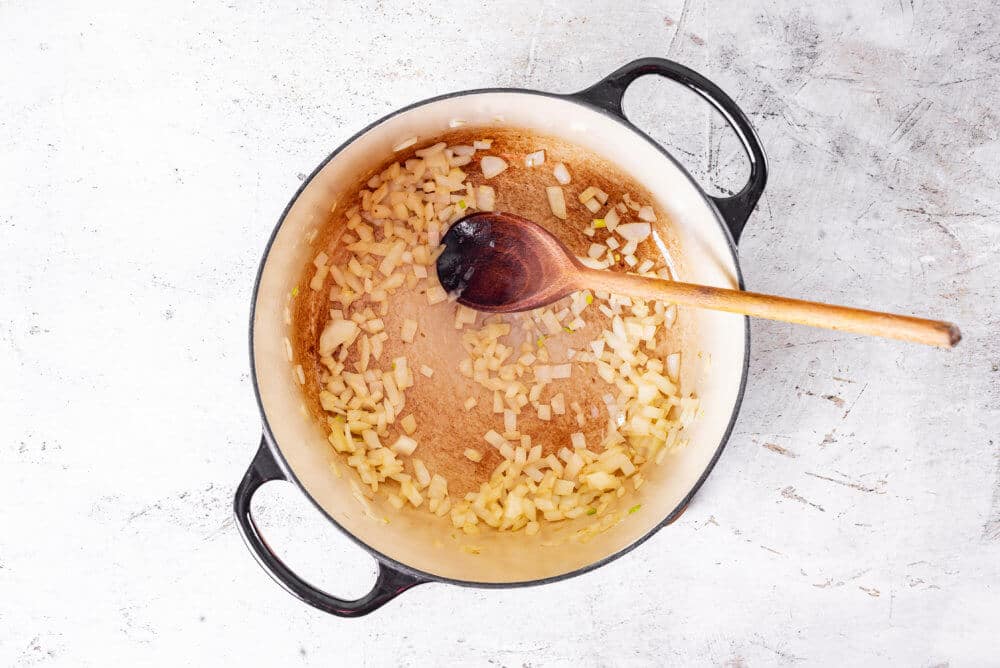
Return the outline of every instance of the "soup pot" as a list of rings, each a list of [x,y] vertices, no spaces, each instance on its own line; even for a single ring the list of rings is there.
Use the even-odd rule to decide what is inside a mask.
[[[678,518],[711,471],[730,435],[743,395],[748,368],[749,322],[743,316],[693,309],[689,316],[698,326],[697,354],[685,354],[683,372],[701,401],[700,418],[688,427],[688,444],[660,465],[644,468],[646,484],[621,501],[641,505],[642,511],[584,542],[545,541],[546,528],[536,536],[505,532],[486,532],[469,538],[423,509],[385,510],[386,520],[362,511],[347,478],[354,470],[340,466],[344,479],[332,474],[331,463],[337,457],[316,420],[308,415],[285,348],[287,298],[313,254],[308,239],[347,194],[343,188],[385,162],[401,140],[415,136],[427,143],[461,121],[471,127],[509,127],[557,137],[611,161],[645,187],[668,214],[686,259],[683,280],[731,288],[744,287],[735,250],[740,234],[764,188],[767,176],[764,151],[746,116],[722,90],[700,74],[667,59],[647,58],[631,62],[591,87],[569,95],[519,89],[487,89],[458,92],[418,102],[378,120],[340,146],[306,179],[283,213],[265,249],[253,293],[250,328],[252,381],[263,422],[262,442],[235,495],[234,511],[241,534],[261,566],[283,587],[309,605],[335,615],[349,617],[367,614],[414,586],[431,581],[478,587],[508,587],[543,584],[584,573],[623,555]],[[621,100],[633,80],[655,74],[689,87],[721,113],[741,141],[751,165],[748,184],[732,197],[709,197],[673,157],[625,118]],[[372,591],[358,600],[344,600],[314,587],[286,566],[267,544],[251,513],[251,498],[260,486],[275,479],[294,483],[329,520],[376,560],[379,572]],[[457,549],[465,538],[475,539],[475,549]]]

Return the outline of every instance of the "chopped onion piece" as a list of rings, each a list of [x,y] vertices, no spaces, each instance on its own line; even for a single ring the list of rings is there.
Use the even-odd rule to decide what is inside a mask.
[[[599,471],[585,476],[586,481],[589,486],[602,491],[616,488],[618,485],[618,481],[616,477],[602,471]]]
[[[417,441],[405,435],[401,435],[390,448],[395,452],[409,456],[414,452],[418,445]]]
[[[495,192],[493,187],[483,185],[478,187],[477,192],[477,202],[479,210],[488,211],[493,211],[495,206]]]
[[[656,217],[654,211],[652,207],[647,205],[648,206],[642,206],[637,213],[637,217],[641,220],[649,222],[656,222]]]
[[[326,276],[329,272],[329,267],[325,265],[321,265],[317,269],[310,283],[310,288],[315,291],[320,291],[323,287]]]
[[[667,375],[674,383],[678,382],[680,370],[680,353],[672,353],[666,357],[666,367]]]
[[[508,163],[499,157],[493,156],[484,156],[480,162],[482,172],[484,178],[489,179],[494,177],[506,170],[508,167]]]
[[[429,305],[434,305],[442,302],[447,299],[447,292],[439,284],[428,289],[426,293],[427,301]]]
[[[505,433],[511,434],[516,432],[517,426],[517,421],[516,414],[510,409],[504,411],[503,415],[504,421],[504,427]]]
[[[666,307],[664,314],[664,327],[671,328],[676,320],[677,314],[677,309],[676,305],[672,304]]]
[[[553,171],[553,174],[555,178],[560,185],[567,185],[571,183],[571,176],[567,168],[564,163],[560,162],[555,164]]]
[[[507,445],[507,441],[500,434],[493,430],[490,430],[484,434],[484,439],[491,445],[496,448],[499,448],[504,445]]]
[[[415,337],[416,331],[417,333],[418,324],[415,320],[409,319],[405,319],[402,325],[400,339],[407,343],[412,343]]]
[[[625,224],[621,224],[617,226],[615,232],[627,241],[633,241],[637,243],[642,242],[650,236],[651,232],[651,226],[647,223],[629,223]]]
[[[545,160],[545,154],[544,150],[539,150],[525,156],[525,166],[529,168],[544,164]]]
[[[541,317],[542,324],[544,324],[549,335],[557,334],[562,330],[562,326],[558,319],[552,311],[546,310]]]
[[[589,200],[593,199],[598,191],[598,189],[592,186],[589,186],[581,192],[578,196],[579,202],[582,204],[586,204]]]
[[[457,307],[455,321],[459,325],[472,324],[476,321],[476,311],[460,304]]]
[[[565,220],[567,217],[567,212],[565,200],[562,188],[558,186],[551,186],[546,188],[546,192],[550,208],[553,215],[560,219]]]
[[[431,146],[415,151],[415,155],[421,158],[428,158],[433,156],[438,153],[443,152],[447,145],[445,142],[439,142]]]
[[[606,226],[609,231],[614,231],[618,225],[620,221],[620,217],[617,211],[613,207],[605,214],[604,219]]]
[[[474,462],[479,462],[482,460],[483,454],[481,451],[471,448],[466,448],[463,453],[466,458]]]
[[[413,459],[412,463],[418,483],[423,487],[425,487],[429,485],[431,481],[431,476],[425,464],[419,459]]]
[[[577,257],[583,265],[589,268],[601,270],[606,269],[611,265],[609,260],[600,261],[589,257]]]
[[[415,432],[417,427],[415,417],[411,414],[403,418],[400,422],[401,426],[407,435],[411,435]]]
[[[358,324],[351,320],[344,320],[334,321],[330,320],[324,328],[319,340],[319,351],[322,356],[329,356],[335,350],[342,345],[350,345],[359,333],[359,329]]]
[[[572,367],[571,364],[561,364],[552,366],[550,375],[553,380],[560,379],[567,379],[571,377],[571,371]]]

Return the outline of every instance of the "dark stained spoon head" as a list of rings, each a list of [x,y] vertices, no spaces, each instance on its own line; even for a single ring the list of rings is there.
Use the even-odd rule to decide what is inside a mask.
[[[579,263],[566,247],[537,223],[513,214],[500,212],[477,212],[461,218],[452,225],[442,239],[444,248],[436,263],[439,280],[443,288],[465,306],[484,312],[513,312],[531,310],[555,301],[576,289]]]

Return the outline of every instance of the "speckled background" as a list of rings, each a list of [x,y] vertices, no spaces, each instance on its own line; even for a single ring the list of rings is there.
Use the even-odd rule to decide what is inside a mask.
[[[754,665],[984,665],[997,662],[996,615],[1000,605],[1000,330],[998,74],[1000,24],[989,2],[856,1],[488,3],[407,2],[299,3],[36,2],[0,0],[0,546],[0,665],[453,665],[457,666]],[[771,182],[745,233],[739,254],[751,289],[944,317],[961,323],[967,339],[952,352],[755,321],[748,394],[731,443],[708,483],[680,521],[622,559],[583,577],[540,588],[496,592],[423,585],[362,621],[339,621],[304,607],[268,579],[244,548],[230,519],[231,495],[257,444],[259,423],[248,377],[246,324],[253,277],[263,244],[292,191],[329,151],[368,122],[413,100],[466,87],[521,86],[561,92],[581,89],[635,56],[673,57],[713,78],[747,110],[770,154]],[[740,186],[747,167],[733,137],[695,96],[663,81],[642,80],[626,96],[629,115],[661,141],[712,191]],[[360,595],[373,581],[373,563],[326,523],[289,484],[262,489],[257,508],[267,536],[297,569],[341,596]]]

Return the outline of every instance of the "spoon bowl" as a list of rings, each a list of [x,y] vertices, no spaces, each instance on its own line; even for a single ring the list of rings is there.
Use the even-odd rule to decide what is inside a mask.
[[[558,300],[576,290],[575,269],[585,269],[562,243],[537,223],[511,213],[477,212],[461,218],[452,225],[442,239],[444,249],[437,261],[438,278],[443,288],[463,305],[485,312],[514,312],[534,309]]]

